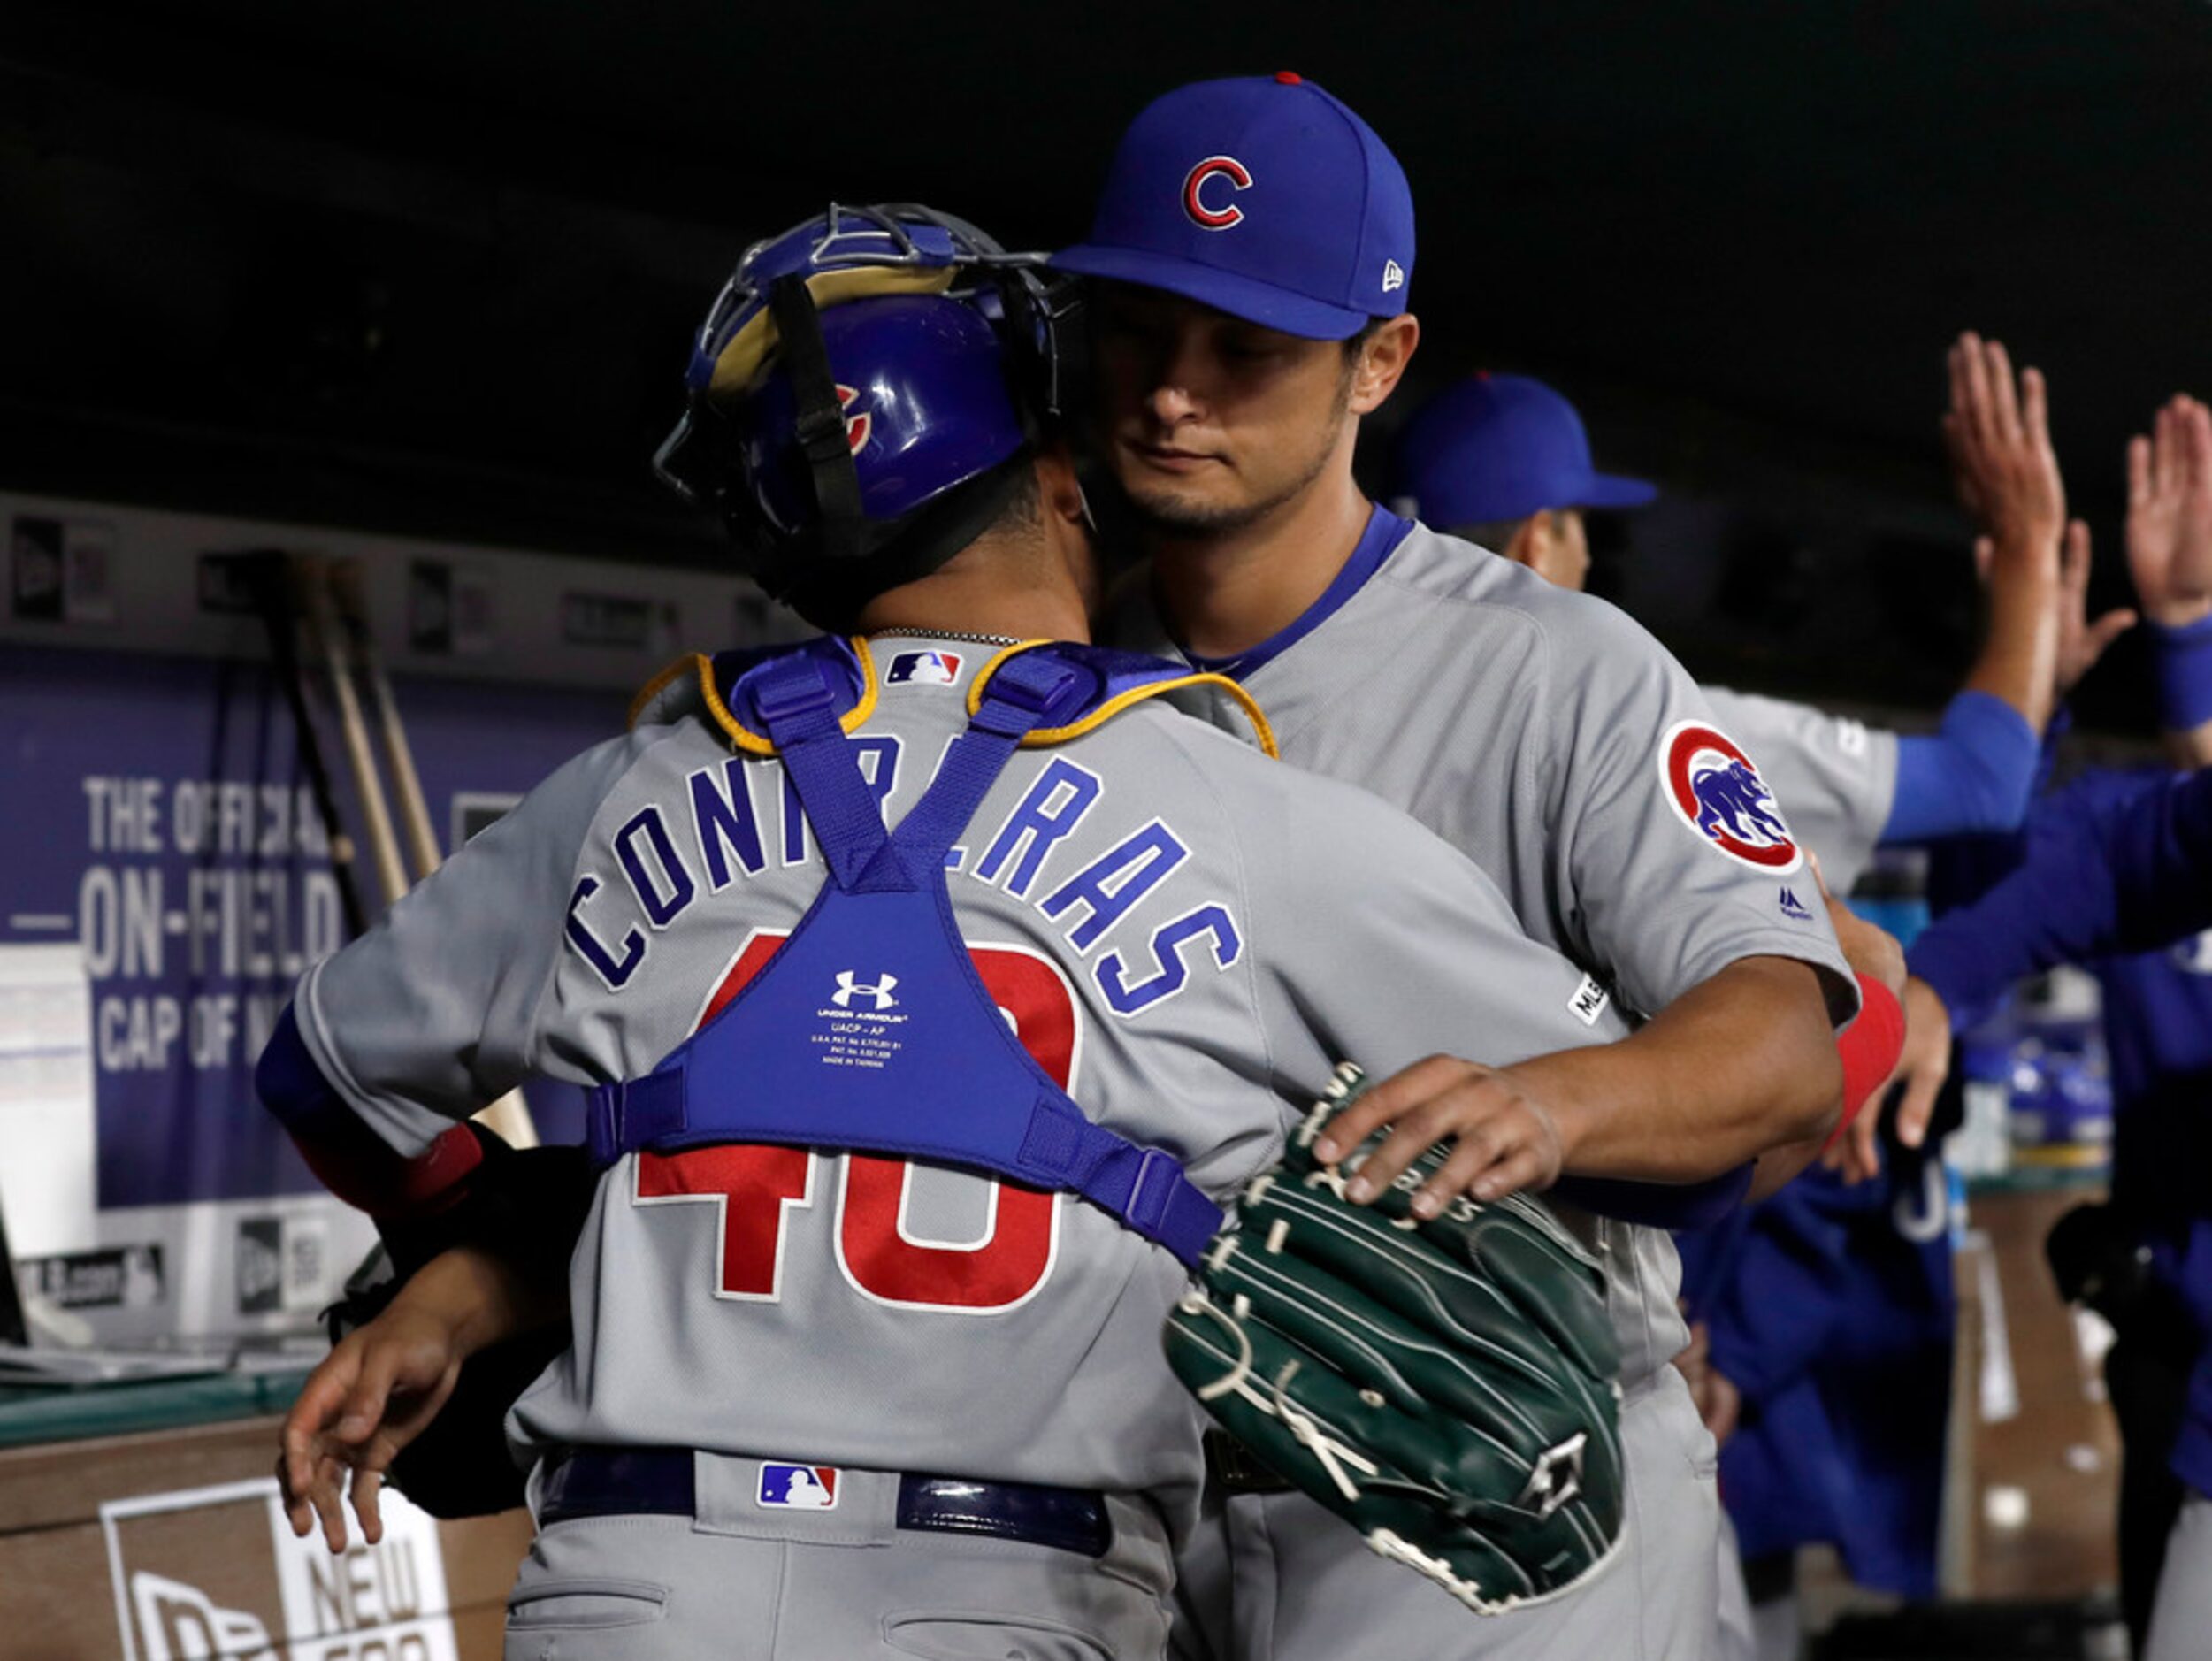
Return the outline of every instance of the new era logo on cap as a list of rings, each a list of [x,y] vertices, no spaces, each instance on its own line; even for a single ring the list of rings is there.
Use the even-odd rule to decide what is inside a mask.
[[[1383,142],[1354,111],[1316,85],[1288,72],[1275,76],[1210,80],[1179,88],[1154,102],[1132,122],[1115,152],[1088,238],[1053,258],[1060,270],[1173,292],[1257,324],[1313,339],[1348,339],[1374,317],[1402,314],[1414,256],[1412,205],[1404,172]]]
[[[758,1504],[764,1508],[825,1511],[837,1506],[840,1470],[837,1467],[764,1461],[761,1467],[756,1497]]]

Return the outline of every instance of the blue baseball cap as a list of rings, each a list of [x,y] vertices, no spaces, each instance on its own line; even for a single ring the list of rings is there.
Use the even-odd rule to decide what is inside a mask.
[[[1272,76],[1218,80],[1184,86],[1154,101],[1132,122],[1114,155],[1089,237],[1051,261],[1061,271],[1164,289],[1260,325],[1306,338],[1343,340],[1359,332],[1370,319],[1404,312],[1415,252],[1411,191],[1397,161],[1372,129],[1343,103],[1294,73]]]
[[[1405,426],[1396,448],[1397,495],[1412,498],[1420,519],[1441,528],[1522,518],[1545,509],[1629,508],[1648,505],[1659,493],[1652,482],[1596,472],[1582,421],[1568,401],[1548,386],[1527,377],[1485,372],[1463,379],[1427,402]]]

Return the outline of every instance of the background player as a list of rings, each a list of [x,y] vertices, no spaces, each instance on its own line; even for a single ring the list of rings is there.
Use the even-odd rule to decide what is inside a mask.
[[[1310,82],[1288,75],[1186,86],[1144,111],[1116,149],[1089,237],[1054,264],[1099,280],[1096,445],[1150,557],[1114,620],[1119,639],[1231,674],[1270,706],[1289,761],[1360,784],[1412,813],[1490,872],[1529,933],[1574,957],[1649,1022],[1649,1070],[1627,1083],[1622,1106],[1655,1144],[1698,1123],[1753,1125],[1818,1146],[1840,1092],[1831,1029],[1854,1005],[1825,917],[1795,894],[1802,852],[1769,813],[1771,796],[1672,659],[1619,613],[1375,508],[1351,475],[1358,422],[1393,390],[1419,339],[1405,302],[1414,258],[1411,193],[1389,149],[1356,114]],[[1460,1609],[1346,1553],[1327,1514],[1289,1494],[1232,1502],[1238,1653],[1302,1657],[1548,1647],[1581,1619],[1611,1642],[1633,1627],[1649,1653],[1695,1654],[1712,1630],[1715,1516],[1710,1442],[1669,1359],[1684,1347],[1672,1247],[1658,1231],[1622,1229],[1609,1244],[1626,1355],[1632,1559],[1603,1606],[1529,1611],[1471,1629]],[[1440,1058],[1422,1077],[1435,1102],[1408,1120],[1434,1133],[1451,1128],[1455,1063]],[[1408,1106],[1386,1087],[1371,1112]]]
[[[1070,1628],[1119,1656],[1160,1649],[1168,1540],[1186,1522],[1198,1473],[1196,1422],[1158,1352],[1159,1320],[1183,1282],[1179,1263],[1096,1205],[934,1163],[765,1143],[631,1146],[678,1046],[687,1058],[685,1125],[794,1092],[715,1088],[703,1061],[730,1022],[754,1020],[741,1076],[755,1086],[785,1036],[757,1013],[852,895],[838,859],[889,820],[933,882],[940,869],[979,973],[1047,1079],[1080,1095],[1094,1125],[1165,1153],[1206,1192],[1231,1190],[1277,1147],[1284,1109],[1322,1084],[1340,1047],[1405,1061],[1446,1035],[1502,1060],[1613,1037],[1611,1060],[1565,1052],[1489,1076],[1489,1116],[1464,1142],[1478,1191],[1546,1182],[1565,1159],[1600,1175],[1683,1181],[1726,1171],[1763,1146],[1743,1126],[1653,1148],[1635,1124],[1551,1083],[1634,1070],[1641,1045],[1568,961],[1522,937],[1496,892],[1457,853],[1365,793],[1287,769],[1143,695],[1183,673],[1069,650],[1057,657],[1090,705],[1006,767],[966,827],[935,807],[943,780],[969,777],[970,706],[991,715],[1016,639],[1082,634],[1091,550],[1066,458],[1035,448],[1003,379],[1009,354],[974,310],[925,291],[985,264],[956,229],[906,221],[824,238],[820,224],[756,251],[702,334],[696,417],[747,456],[723,505],[754,530],[754,568],[811,614],[858,633],[758,659],[700,660],[650,697],[633,731],[567,766],[356,945],[309,974],[263,1071],[272,1106],[310,1146],[351,1139],[333,1176],[369,1198],[436,1190],[454,1120],[530,1070],[598,1084],[594,1143],[620,1152],[601,1185],[572,1274],[575,1346],[517,1405],[515,1435],[536,1458],[540,1535],[513,1599],[510,1654],[581,1627],[663,1654],[798,1635],[809,1654],[976,1644]],[[341,1344],[291,1416],[285,1475],[296,1527],[335,1527],[341,1466],[384,1458],[446,1388],[461,1351],[545,1306],[465,1253],[440,1259],[383,1318]],[[797,1034],[863,1060],[937,1041],[888,1020],[939,989],[885,970],[912,940],[853,930],[830,937],[854,964],[800,990]],[[900,1111],[906,1144],[988,1116],[968,1060],[946,1062]],[[846,746],[874,760],[860,815],[825,814],[819,754],[857,767]],[[796,663],[829,695],[771,757],[758,733],[794,719],[783,691]],[[843,1112],[852,1072],[827,1069],[801,1098],[815,1123]],[[823,299],[882,287],[823,311],[811,371],[801,279],[828,274]],[[800,452],[792,433],[820,408],[842,409],[844,444]],[[755,384],[766,319],[795,348]],[[827,859],[842,897],[777,948],[823,892]],[[846,511],[807,476],[851,467]],[[952,868],[913,829],[960,839]]]
[[[1750,751],[1833,892],[1848,895],[1879,846],[2013,830],[2020,824],[2038,777],[2040,746],[2056,704],[2136,616],[2123,609],[2088,622],[2082,615],[2091,562],[2087,526],[2066,519],[2063,481],[2048,434],[2047,387],[2037,369],[2015,375],[2004,345],[1965,333],[1948,351],[1949,406],[1941,423],[1961,499],[1986,531],[1975,551],[1989,592],[1988,626],[1981,649],[1933,735],[1901,735],[1792,701],[1707,686],[1715,717]],[[1581,508],[1640,508],[1657,498],[1650,483],[1596,472],[1580,414],[1552,388],[1523,376],[1476,375],[1436,395],[1407,425],[1396,451],[1396,488],[1414,512],[1528,568],[1559,586],[1581,591],[1590,569]],[[1825,1162],[1852,1183],[1872,1175],[1879,1164],[1878,1115],[1864,1115],[1825,1152]]]
[[[1928,974],[1910,996],[1936,1013],[1913,1041],[1900,1114],[1902,1137],[1919,1144],[1950,1058],[1944,1007],[1960,1027],[1978,1021],[2013,964],[2080,959],[2099,980],[2115,1106],[2110,1203],[2077,1209],[2053,1233],[2052,1255],[2069,1296],[2084,1297],[2111,1320],[2117,1337],[2104,1359],[2105,1379],[2124,1446],[2118,1519],[2123,1605],[2133,1642],[2144,1644],[2155,1589],[2180,1592],[2208,1573],[2201,1544],[2175,1574],[2161,1573],[2168,1537],[2199,1542],[2202,1531],[2178,1529],[2185,1496],[2212,1489],[2212,1384],[2201,1375],[2211,1272],[2198,1240],[2207,1232],[2204,1085],[2212,1070],[2212,963],[2203,936],[2146,950],[2140,946],[2186,922],[2205,856],[2191,850],[2183,805],[2202,780],[2174,777],[2212,764],[2212,417],[2196,400],[2177,396],[2129,448],[2128,563],[2152,644],[2169,769],[2086,768],[2033,806],[2024,837],[1971,873],[1939,868],[1936,875],[1974,892],[2002,877],[2004,891],[1944,917],[1918,950]],[[2005,918],[1996,909],[2025,896],[2029,915]],[[2130,937],[2116,951],[2105,937],[2117,925]],[[2201,1613],[2181,1629],[2201,1630]]]
[[[1734,1528],[1726,1528],[1718,1573],[1735,1629],[1750,1627],[1749,1571],[1772,1652],[1795,1652],[1795,1550],[1806,1542],[1833,1542],[1858,1584],[1911,1598],[1933,1597],[1948,1365],[1955,1315],[1940,1173],[1910,1154],[1872,1190],[1848,1191],[1879,1173],[1879,1113],[1862,1114],[1823,1156],[1839,1175],[1797,1182],[1763,1206],[1680,1236],[1686,1309],[1701,1324],[1696,1387],[1733,1398],[1743,1411],[1744,1435],[1723,1449],[1722,1483],[1749,1560],[1740,1565]],[[2049,438],[2044,378],[2032,367],[2016,378],[2005,347],[1968,333],[1948,353],[1949,405],[1942,423],[1962,497],[1989,532],[1976,548],[1989,588],[1988,626],[1980,652],[1933,735],[1899,735],[1800,703],[1707,686],[1716,717],[1749,750],[1830,883],[1847,893],[1880,846],[2013,830],[2025,814],[2054,702],[2133,617],[2121,612],[2077,629],[2089,566],[2086,526],[2066,524],[2063,482]],[[1658,496],[1650,483],[1597,472],[1580,414],[1556,390],[1527,377],[1487,373],[1462,379],[1429,401],[1398,436],[1394,471],[1402,504],[1568,589],[1583,589],[1590,566],[1581,509],[1640,509]],[[1875,1408],[1858,1382],[1870,1375],[1897,1381]]]
[[[1975,903],[1940,918],[1916,941],[1910,961],[1919,988],[1961,1014],[1986,1007],[2023,976],[2070,961],[2170,946],[2212,925],[2212,769],[2124,793],[2084,789],[2033,826],[2021,865]],[[2114,1202],[2151,1259],[2153,1282],[2174,1301],[2139,1314],[2178,1327],[2162,1336],[2180,1339],[2196,1352],[2181,1424],[2172,1441],[2171,1466],[2181,1484],[2150,1619],[2146,1661],[2176,1661],[2200,1653],[2212,1604],[2212,1355],[2203,1336],[2212,1329],[2212,1193],[2208,1193],[2203,1104],[2184,1077],[2138,1078],[2132,1084],[2152,1087],[2128,1102],[2116,1121]],[[1931,1056],[1914,1057],[1918,1084],[1940,1071]],[[1912,1137],[1925,1134],[1925,1109],[1916,1098]],[[2130,1464],[2154,1454],[2131,1441]],[[2156,1086],[2185,1085],[2185,1103]],[[2152,1336],[2138,1328],[2131,1341],[2148,1348]]]
[[[1902,737],[1803,705],[1713,686],[1705,689],[1718,719],[1750,750],[1834,891],[1848,894],[1879,846],[2016,829],[2025,811],[2052,700],[2065,494],[2048,434],[2044,379],[2032,367],[2015,378],[2003,345],[1964,333],[1949,351],[1950,406],[1944,421],[1962,491],[1988,527],[1989,631],[1936,735]],[[1643,507],[1657,498],[1654,485],[1596,472],[1580,414],[1554,389],[1527,377],[1481,374],[1461,380],[1426,403],[1398,438],[1394,487],[1424,519],[1522,563],[1559,587],[1583,589],[1590,569],[1581,509]],[[2092,655],[2134,619],[2118,612],[2094,625]],[[2068,583],[2086,582],[2086,547],[2065,561]]]

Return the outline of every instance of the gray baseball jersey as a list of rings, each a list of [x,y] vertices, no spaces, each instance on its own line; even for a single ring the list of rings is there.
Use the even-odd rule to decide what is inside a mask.
[[[1895,733],[1799,703],[1709,685],[1705,693],[1718,724],[1747,748],[1782,806],[1791,830],[1819,860],[1831,892],[1847,895],[1870,864],[1893,805],[1897,780],[1898,738]]]
[[[1739,958],[1768,953],[1802,960],[1821,969],[1835,1019],[1854,1012],[1857,995],[1800,851],[1743,752],[1717,723],[1699,688],[1655,639],[1610,604],[1552,586],[1518,564],[1377,509],[1346,572],[1305,616],[1273,640],[1223,665],[1267,709],[1286,762],[1370,789],[1466,853],[1497,883],[1526,930],[1605,981],[1634,1011],[1654,1012]],[[1678,1311],[1680,1262],[1663,1231],[1569,1217],[1604,1253],[1626,1381],[1665,1365],[1688,1341]],[[1114,623],[1119,644],[1169,656],[1178,650],[1140,571],[1124,587]],[[1190,703],[1227,725],[1228,701],[1209,693]],[[1453,1051],[1487,1060],[1471,1033]]]
[[[1821,970],[1833,1018],[1852,1014],[1857,996],[1798,847],[1757,769],[1669,654],[1615,608],[1553,586],[1513,563],[1377,509],[1345,570],[1307,613],[1272,640],[1222,665],[1268,708],[1285,761],[1370,788],[1466,853],[1498,883],[1525,930],[1611,983],[1636,1011],[1654,1012],[1738,958],[1768,953],[1803,960]],[[1236,1661],[1343,1661],[1367,1655],[1551,1655],[1609,1645],[1644,1655],[1703,1656],[1713,1637],[1713,1448],[1667,1365],[1688,1338],[1677,1308],[1680,1264],[1668,1235],[1560,1209],[1564,1218],[1601,1252],[1624,1365],[1629,1557],[1574,1598],[1482,1623],[1364,1552],[1346,1550],[1339,1524],[1302,1495],[1232,1496],[1222,1521],[1235,1577],[1229,1655]],[[1176,648],[1140,573],[1123,587],[1119,643],[1170,655]],[[1229,1596],[1219,1575],[1190,1588],[1186,1608]],[[1468,1033],[1446,1047],[1481,1060],[1479,1037]],[[1221,700],[1190,701],[1225,723]],[[1185,1573],[1202,1573],[1203,1554],[1184,1558]]]
[[[1575,964],[1524,936],[1498,892],[1466,858],[1369,793],[1272,762],[1243,742],[1152,700],[1056,746],[1019,753],[971,820],[948,880],[963,938],[1023,1043],[1099,1123],[1177,1156],[1209,1193],[1226,1196],[1277,1153],[1287,1108],[1302,1109],[1343,1057],[1386,1073],[1449,1045],[1505,1061],[1626,1031]],[[723,1147],[623,1157],[604,1177],[572,1270],[575,1346],[522,1397],[511,1425],[523,1443],[676,1443],[728,1453],[1156,1493],[1187,1502],[1199,1477],[1196,1412],[1166,1367],[1158,1330],[1185,1276],[1173,1259],[1071,1195],[1040,1195],[972,1174],[822,1149]],[[640,1075],[696,1029],[803,915],[824,872],[776,759],[733,754],[725,714],[693,678],[658,694],[630,735],[578,757],[393,910],[388,921],[303,978],[296,1002],[302,1037],[333,1086],[393,1145],[408,1152],[530,1073],[593,1083]],[[860,660],[873,691],[853,734],[892,820],[916,800],[959,730],[981,653],[960,641],[899,639]]]

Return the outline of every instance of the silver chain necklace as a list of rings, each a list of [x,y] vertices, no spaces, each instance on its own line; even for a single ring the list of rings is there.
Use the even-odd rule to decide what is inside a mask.
[[[955,640],[968,643],[1005,647],[1017,646],[1022,642],[1017,638],[991,634],[903,626],[890,626],[869,631],[871,638],[886,636]]]

